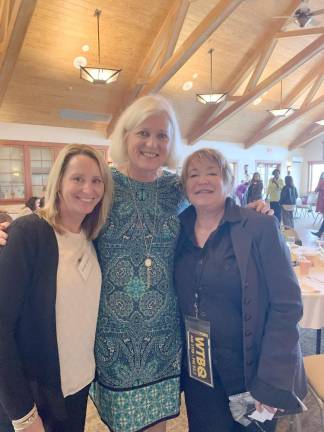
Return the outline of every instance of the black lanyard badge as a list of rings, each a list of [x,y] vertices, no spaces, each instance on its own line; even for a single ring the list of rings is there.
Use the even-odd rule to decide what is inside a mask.
[[[211,387],[214,387],[211,360],[210,328],[210,322],[187,316],[186,315],[185,320],[187,348],[187,353],[190,377],[199,381]]]

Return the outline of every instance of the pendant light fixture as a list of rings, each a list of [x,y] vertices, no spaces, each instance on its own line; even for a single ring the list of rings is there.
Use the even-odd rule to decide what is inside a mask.
[[[280,105],[279,109],[268,110],[268,112],[272,114],[275,117],[287,117],[292,114],[295,110],[292,108],[291,107],[287,108],[283,108],[282,105],[282,95],[283,91],[282,80],[279,82],[281,83],[280,100]]]
[[[113,82],[117,80],[121,71],[116,69],[104,68],[100,66],[100,28],[99,23],[101,14],[101,10],[96,9],[94,15],[97,19],[97,39],[98,61],[98,66],[94,67],[95,66],[80,66],[80,78],[90,82],[94,84],[108,84]]]
[[[197,94],[196,97],[199,102],[205,104],[216,104],[221,102],[225,100],[227,94],[225,93],[215,93],[213,90],[213,80],[212,82],[213,74],[213,55],[214,49],[212,48],[207,52],[210,56],[210,90],[209,94]]]

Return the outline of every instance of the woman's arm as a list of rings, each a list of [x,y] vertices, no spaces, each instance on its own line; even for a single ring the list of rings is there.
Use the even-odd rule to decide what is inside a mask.
[[[20,419],[30,412],[34,405],[34,403],[28,383],[24,375],[16,339],[18,326],[22,311],[26,295],[28,295],[28,289],[31,285],[32,279],[33,269],[35,265],[35,240],[26,227],[21,227],[21,223],[14,223],[10,229],[10,235],[8,239],[7,246],[1,249],[0,256],[0,402],[10,419]]]

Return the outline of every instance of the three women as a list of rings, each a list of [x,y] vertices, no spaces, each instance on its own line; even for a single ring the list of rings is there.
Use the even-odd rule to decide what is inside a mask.
[[[147,96],[136,101],[121,116],[113,136],[110,154],[117,168],[113,169],[115,192],[112,211],[97,240],[97,251],[103,278],[95,348],[97,379],[93,387],[93,397],[102,418],[115,432],[158,431],[165,431],[165,420],[179,413],[179,398],[181,351],[180,320],[176,295],[173,285],[173,272],[175,249],[180,227],[177,215],[184,206],[185,198],[178,177],[163,170],[163,166],[173,166],[175,161],[174,153],[179,134],[174,111],[165,99],[159,96]]]

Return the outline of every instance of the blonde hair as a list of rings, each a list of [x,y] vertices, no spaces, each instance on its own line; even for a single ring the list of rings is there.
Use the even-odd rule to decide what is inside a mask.
[[[231,192],[233,187],[234,177],[232,171],[228,162],[222,153],[216,150],[209,148],[203,148],[196,151],[187,157],[183,165],[181,175],[181,180],[184,190],[186,189],[186,184],[188,177],[188,170],[190,165],[192,161],[197,160],[207,160],[215,164],[218,168],[221,174],[223,182],[227,191],[228,196]]]
[[[107,164],[99,152],[89,146],[80,144],[71,144],[64,147],[60,152],[49,174],[45,195],[45,206],[36,212],[46,220],[54,228],[61,233],[65,231],[60,224],[60,201],[59,194],[62,180],[69,162],[74,156],[81,155],[87,156],[95,161],[98,165],[104,186],[104,193],[102,198],[91,213],[85,216],[81,224],[81,228],[85,233],[88,239],[95,239],[106,220],[111,206],[113,193],[113,182],[110,170]]]
[[[169,120],[171,128],[170,147],[170,151],[165,164],[167,167],[175,169],[177,164],[177,147],[180,140],[180,133],[178,124],[174,110],[170,103],[163,97],[159,95],[147,95],[136,100],[122,113],[113,132],[112,137],[109,154],[112,160],[116,164],[123,164],[129,161],[126,143],[126,135],[149,117],[153,115],[165,113]]]

